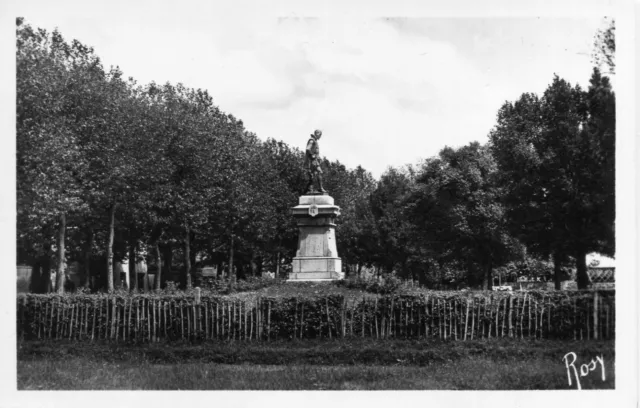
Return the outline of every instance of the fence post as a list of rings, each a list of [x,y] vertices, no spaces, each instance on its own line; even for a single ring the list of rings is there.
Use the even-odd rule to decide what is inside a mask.
[[[376,296],[374,306],[374,311],[373,315],[375,322],[375,326],[376,338],[379,338],[379,331],[377,315],[377,305],[378,299]],[[344,327],[343,329],[343,338],[344,336]]]
[[[267,314],[267,340],[271,339],[270,338],[271,330],[271,301],[269,300],[267,305],[268,309]]]
[[[365,297],[363,296],[361,323],[361,337],[364,338],[365,317]]]
[[[608,304],[606,304],[604,305],[605,313],[605,333],[604,333],[606,338],[609,339],[611,338],[610,333],[609,313],[610,308]]]
[[[468,332],[468,328],[469,308],[469,298],[466,298],[466,310],[465,319],[464,334],[463,341],[466,341],[467,339]]]
[[[593,300],[594,304],[593,311],[593,338],[594,340],[598,340],[599,336],[598,308],[598,292],[594,290],[594,295]]]
[[[509,294],[509,298],[508,323],[508,335],[511,339],[513,336],[512,313],[513,307],[513,298],[511,294]],[[505,309],[506,307],[506,301],[505,303]]]
[[[112,298],[112,302],[111,309],[112,307],[111,320],[111,326],[109,339],[111,340],[115,339],[116,328],[117,322],[117,299],[115,296]]]

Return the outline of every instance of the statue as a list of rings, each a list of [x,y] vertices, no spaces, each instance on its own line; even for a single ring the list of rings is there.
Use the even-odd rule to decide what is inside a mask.
[[[342,271],[342,260],[338,256],[335,232],[336,225],[335,220],[340,214],[340,208],[334,204],[334,199],[324,189],[322,185],[322,172],[318,142],[322,134],[321,130],[315,130],[308,141],[305,151],[304,169],[308,177],[308,182],[305,192],[299,196],[298,205],[291,209],[291,214],[296,221],[298,229],[298,244],[295,257],[292,259],[290,271],[288,275],[288,281],[330,281],[344,278]]]
[[[315,130],[308,142],[306,148],[306,152],[304,165],[307,172],[309,181],[306,190],[306,194],[322,193],[326,193],[322,185],[322,171],[320,164],[318,140],[321,138],[322,134],[321,130]],[[318,191],[314,187],[314,179],[317,183]]]

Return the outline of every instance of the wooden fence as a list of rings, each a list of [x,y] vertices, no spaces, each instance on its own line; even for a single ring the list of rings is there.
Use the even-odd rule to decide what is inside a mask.
[[[169,340],[232,340],[253,341],[257,340],[362,337],[385,338],[436,338],[446,340],[464,340],[500,338],[612,339],[615,333],[615,296],[613,291],[597,292],[556,292],[549,294],[538,292],[495,293],[471,292],[432,292],[425,295],[369,297],[350,299],[335,295],[313,298],[257,298],[246,300],[210,295],[115,295],[19,295],[17,306],[18,337],[22,339],[61,339],[91,341],[104,340],[118,342],[155,342]]]

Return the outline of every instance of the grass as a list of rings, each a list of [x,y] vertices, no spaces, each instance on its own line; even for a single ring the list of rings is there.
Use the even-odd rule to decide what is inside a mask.
[[[381,296],[379,294],[368,292],[360,288],[350,288],[342,285],[338,282],[332,282],[328,284],[325,282],[288,282],[275,280],[265,287],[253,288],[249,285],[242,290],[223,294],[229,298],[247,301],[254,301],[258,297],[281,298],[299,297],[306,298],[323,297],[329,295],[341,295],[350,301],[355,300],[360,300],[364,297],[371,299]],[[207,288],[202,291],[207,294]]]
[[[233,365],[209,363],[163,364],[145,364],[141,365],[108,363],[100,363],[82,358],[74,358],[62,365],[52,361],[33,361],[20,364],[18,372],[18,383],[21,390],[196,390],[518,390],[541,389],[568,389],[564,370],[560,367],[555,367],[544,361],[510,363],[493,361],[485,358],[468,359],[454,364],[438,364],[433,367],[361,365],[353,366],[265,365]],[[582,389],[597,388],[613,388],[613,379],[609,378],[605,383],[597,383],[595,377],[587,382],[583,380]]]
[[[582,389],[602,389],[615,387],[613,341],[540,341],[502,340],[459,342],[355,339],[344,340],[287,341],[264,343],[231,343],[130,345],[31,342],[18,344],[18,388],[22,390],[47,389],[125,389],[272,390],[456,390],[460,389],[489,390],[568,389],[567,374],[562,358],[570,350],[578,355],[578,363],[587,363],[597,355],[604,355],[607,381],[601,381],[599,371],[581,378]]]

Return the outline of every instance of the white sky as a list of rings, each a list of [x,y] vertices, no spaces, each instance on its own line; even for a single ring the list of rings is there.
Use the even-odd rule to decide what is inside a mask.
[[[22,16],[32,25],[52,30],[57,26],[66,39],[75,39],[94,47],[106,67],[116,65],[139,82],[181,82],[190,87],[207,89],[221,109],[243,120],[247,129],[256,133],[261,139],[274,138],[303,149],[310,132],[317,128],[323,129],[322,154],[352,167],[361,165],[378,177],[388,166],[399,166],[435,155],[446,145],[459,146],[475,140],[485,142],[502,102],[516,99],[523,92],[542,93],[556,73],[569,81],[587,86],[592,67],[590,54],[596,29],[604,26],[602,17],[560,18],[389,18],[333,15],[317,18],[262,16],[228,16],[207,5],[198,13],[188,7],[160,8],[144,1],[123,7],[98,9],[91,13],[69,13],[69,9],[44,9],[35,4],[21,7]]]

